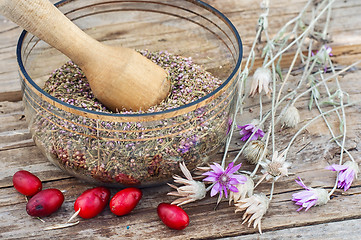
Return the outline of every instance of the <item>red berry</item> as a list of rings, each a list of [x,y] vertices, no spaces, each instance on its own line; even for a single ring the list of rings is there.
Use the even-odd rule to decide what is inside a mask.
[[[27,171],[23,170],[20,170],[13,175],[13,179],[12,179],[15,189],[22,194],[26,195],[27,196],[32,196],[42,190],[42,184],[39,178],[31,173]]]
[[[136,206],[140,200],[142,196],[142,193],[140,189],[131,187],[132,188],[127,188],[120,191],[114,195],[110,202],[110,210],[115,214],[119,216],[121,216],[127,214],[133,210]]]
[[[78,215],[83,218],[86,219],[92,218],[99,214],[105,207],[109,201],[110,197],[110,190],[106,188],[102,187],[94,187],[96,188],[89,189],[83,192],[76,200],[74,206],[74,210],[77,212],[80,208],[80,211]]]
[[[41,217],[48,216],[58,210],[61,206],[64,200],[64,196],[60,190],[56,189],[47,189],[39,192],[32,197],[28,202],[26,206],[26,210],[28,214],[32,216]]]
[[[186,212],[181,208],[175,205],[170,204],[166,203],[160,203],[158,206],[157,211],[158,215],[164,224],[170,228],[177,230],[181,230],[185,228],[189,225],[189,218]]]

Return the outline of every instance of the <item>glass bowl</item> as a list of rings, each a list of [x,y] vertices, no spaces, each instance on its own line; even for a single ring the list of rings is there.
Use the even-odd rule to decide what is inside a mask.
[[[122,187],[133,186],[144,187],[162,184],[170,180],[173,174],[180,174],[179,163],[183,161],[190,170],[206,163],[225,143],[235,111],[236,100],[238,93],[238,76],[242,55],[242,44],[238,32],[229,20],[220,12],[204,2],[192,0],[152,0],[148,1],[126,0],[70,0],[57,3],[57,7],[78,26],[95,39],[110,45],[119,45],[135,49],[146,49],[150,51],[164,51],[190,58],[222,81],[221,85],[209,94],[191,103],[172,109],[160,112],[131,114],[103,113],[76,107],[51,96],[42,89],[51,72],[70,60],[55,49],[36,37],[24,31],[19,38],[17,53],[26,116],[32,136],[36,144],[50,161],[66,172],[81,179],[96,184]]]

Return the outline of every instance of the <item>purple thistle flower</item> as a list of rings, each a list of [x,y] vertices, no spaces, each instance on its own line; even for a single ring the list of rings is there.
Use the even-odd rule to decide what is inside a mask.
[[[292,201],[294,201],[296,205],[300,205],[301,207],[297,210],[298,212],[305,208],[305,212],[313,206],[323,205],[327,203],[329,199],[329,196],[327,190],[320,188],[316,188],[316,189],[308,187],[304,184],[301,178],[299,176],[299,181],[295,180],[299,185],[305,189],[306,190],[300,191],[302,192],[294,193],[292,196]]]
[[[357,163],[350,161],[346,161],[343,165],[333,164],[331,166],[327,166],[326,169],[333,171],[337,171],[338,173],[338,183],[337,187],[340,188],[344,188],[344,191],[347,191],[350,187],[353,181],[353,180],[357,178],[357,174],[359,170]]]
[[[264,136],[264,132],[260,129],[255,126],[256,125],[251,124],[247,124],[242,126],[238,125],[236,126],[240,129],[241,129],[240,133],[243,137],[242,136],[241,141],[246,141],[251,137],[250,141],[257,140],[260,136],[261,138]],[[252,137],[250,136],[255,132],[253,136]]]
[[[215,163],[211,165],[210,166],[213,171],[206,172],[201,175],[205,175],[209,176],[202,180],[207,181],[215,183],[213,187],[212,188],[210,196],[212,197],[216,195],[218,192],[220,195],[220,199],[223,195],[223,191],[226,198],[228,197],[228,190],[232,191],[233,192],[238,192],[238,188],[233,185],[242,184],[244,184],[247,180],[247,178],[243,175],[236,175],[232,173],[235,173],[241,167],[241,163],[235,166],[233,162],[231,162],[225,170],[217,163]]]

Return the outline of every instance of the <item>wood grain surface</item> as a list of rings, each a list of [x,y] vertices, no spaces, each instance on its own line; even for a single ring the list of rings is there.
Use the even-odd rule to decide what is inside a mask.
[[[156,211],[157,205],[162,202],[171,202],[174,198],[165,194],[172,189],[166,186],[143,189],[143,199],[131,214],[121,217],[114,216],[108,208],[94,219],[80,220],[79,224],[70,228],[48,231],[43,231],[45,227],[66,221],[72,214],[74,201],[83,191],[91,186],[65,174],[46,159],[32,141],[24,115],[15,52],[17,39],[21,31],[19,27],[0,16],[0,194],[0,239],[162,239],[213,239],[217,238],[232,239],[360,239],[361,209],[361,180],[356,180],[348,191],[337,190],[326,206],[312,208],[307,212],[296,212],[297,208],[290,200],[293,193],[301,189],[294,181],[298,175],[304,179],[306,185],[313,187],[324,186],[328,191],[333,187],[335,174],[323,168],[328,165],[336,162],[339,156],[340,148],[330,140],[331,136],[321,119],[313,124],[297,138],[288,156],[288,161],[292,162],[291,174],[276,183],[275,194],[268,211],[262,221],[263,236],[257,230],[241,224],[242,214],[234,213],[235,208],[224,199],[214,211],[216,199],[207,197],[201,201],[185,205],[184,209],[189,214],[190,224],[186,229],[179,231],[170,230],[159,220]],[[357,0],[337,0],[333,8],[329,34],[334,55],[333,59],[337,67],[343,67],[361,59],[361,2]],[[57,188],[64,191],[65,201],[61,209],[43,222],[28,216],[25,210],[26,200],[12,186],[12,174],[21,169],[27,170],[37,175],[44,183],[43,188]],[[247,56],[255,34],[255,27],[260,11],[258,1],[248,0],[205,0],[210,4],[220,10],[234,23],[240,33],[244,46],[244,58]],[[347,139],[345,147],[361,165],[361,105],[346,108],[347,124]],[[306,0],[279,0],[270,2],[269,30],[274,33],[304,6]],[[361,100],[361,66],[358,65],[340,77],[342,88],[355,100]],[[239,123],[246,123],[259,113],[257,100],[248,99],[244,114],[239,117]],[[277,143],[281,149],[286,146],[295,129],[277,129]],[[306,96],[297,103],[303,119],[309,119],[317,115],[317,110],[307,111],[308,98]],[[228,156],[229,161],[233,158],[241,147],[240,136],[236,133],[233,138]],[[285,89],[292,88],[302,72],[293,75]],[[292,52],[285,54],[282,65],[285,69],[292,59]],[[262,183],[256,190],[269,193],[270,183]],[[244,170],[252,170],[251,166],[242,159]],[[220,161],[223,153],[219,153],[213,160]],[[335,120],[330,122],[336,126],[339,122]],[[271,104],[266,101],[264,108]],[[117,189],[112,189],[112,194],[116,193]]]

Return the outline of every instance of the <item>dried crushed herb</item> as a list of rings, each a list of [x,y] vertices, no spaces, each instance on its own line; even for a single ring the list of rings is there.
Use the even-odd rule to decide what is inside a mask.
[[[169,74],[172,88],[168,97],[159,104],[143,112],[159,112],[181,106],[195,101],[210,93],[220,86],[222,82],[198,65],[193,63],[193,59],[171,54],[165,51],[159,52],[152,52],[144,50],[139,52],[144,56],[151,60],[166,70]],[[70,61],[60,68],[54,71],[46,82],[44,89],[48,93],[66,103],[91,110],[105,112],[112,112],[96,99],[83,72],[77,65]],[[143,111],[124,111],[119,112],[125,114],[140,113]]]
[[[43,150],[52,162],[68,172],[85,180],[111,185],[141,185],[145,186],[157,184],[169,180],[173,174],[179,173],[178,163],[183,160],[190,169],[207,161],[209,156],[217,152],[228,134],[230,113],[233,107],[232,100],[236,90],[225,92],[207,104],[192,111],[171,117],[149,122],[128,122],[94,119],[61,110],[49,103],[43,101],[41,107],[32,106],[37,112],[30,125],[35,141]],[[168,71],[171,77],[172,89],[168,98],[160,104],[149,109],[145,112],[157,112],[178,107],[196,100],[214,91],[222,82],[192,62],[191,58],[187,58],[170,54],[166,52],[159,52],[139,51],[144,55]],[[102,112],[109,112],[93,95],[85,76],[79,68],[71,62],[67,63],[53,72],[45,85],[44,90],[53,96],[69,104],[91,110]],[[128,114],[140,112],[122,111]]]

